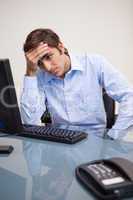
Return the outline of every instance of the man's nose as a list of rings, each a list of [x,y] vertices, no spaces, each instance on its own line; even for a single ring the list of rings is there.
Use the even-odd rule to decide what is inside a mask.
[[[56,65],[50,64],[52,65],[48,65],[46,68],[48,72],[52,72],[58,67]]]
[[[50,72],[52,67],[52,65],[50,64],[44,64],[44,68],[48,71]]]
[[[55,62],[51,61],[49,63],[45,63],[44,65],[47,71],[51,72],[51,71],[55,70],[56,66],[57,67]]]

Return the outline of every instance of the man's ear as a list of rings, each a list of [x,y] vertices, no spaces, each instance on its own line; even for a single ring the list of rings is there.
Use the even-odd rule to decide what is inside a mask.
[[[65,48],[63,43],[61,41],[58,45],[58,49],[62,52],[60,53],[64,53],[65,52]]]

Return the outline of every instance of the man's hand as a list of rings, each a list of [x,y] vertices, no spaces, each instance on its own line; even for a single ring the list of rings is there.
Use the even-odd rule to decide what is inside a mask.
[[[29,50],[29,51],[25,53],[26,62],[27,64],[26,75],[29,76],[35,76],[38,68],[38,63],[39,59],[45,55],[45,54],[49,53],[49,48],[47,44],[42,42],[41,42],[37,48]]]

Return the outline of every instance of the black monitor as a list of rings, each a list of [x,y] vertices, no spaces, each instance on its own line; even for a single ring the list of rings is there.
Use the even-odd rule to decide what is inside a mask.
[[[22,131],[22,123],[18,105],[16,93],[16,90],[15,90],[13,78],[9,61],[9,59],[0,59],[0,130],[1,130],[8,133],[17,133]]]

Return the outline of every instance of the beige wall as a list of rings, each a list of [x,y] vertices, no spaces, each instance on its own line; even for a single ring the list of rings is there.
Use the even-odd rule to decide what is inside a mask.
[[[23,77],[25,70],[25,61],[22,49],[23,43],[27,34],[34,28],[44,27],[51,28],[57,32],[61,37],[63,41],[69,49],[78,52],[100,53],[110,60],[110,62],[123,72],[129,81],[133,82],[133,68],[132,70],[133,62],[133,11],[133,0],[66,0],[36,0],[5,0],[0,2],[0,58],[10,58],[18,95],[19,95]]]

